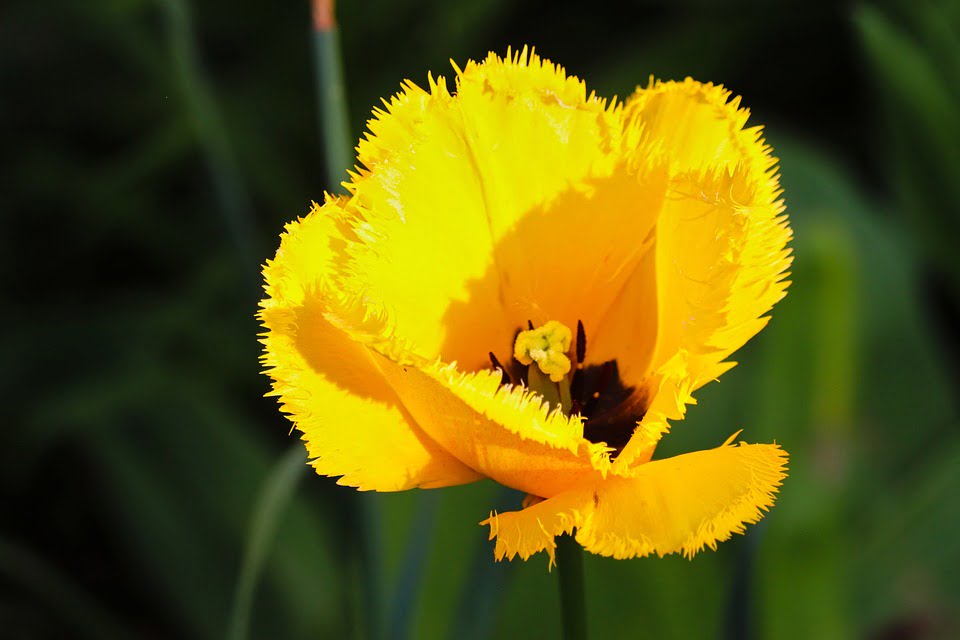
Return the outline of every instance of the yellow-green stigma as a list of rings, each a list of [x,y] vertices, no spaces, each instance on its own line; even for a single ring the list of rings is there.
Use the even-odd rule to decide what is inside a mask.
[[[552,382],[561,382],[569,372],[572,366],[570,358],[566,354],[570,347],[572,338],[571,330],[564,325],[557,321],[550,321],[539,327],[531,330],[520,332],[516,339],[514,350],[514,357],[523,365],[530,365],[535,363],[542,373],[548,375]]]

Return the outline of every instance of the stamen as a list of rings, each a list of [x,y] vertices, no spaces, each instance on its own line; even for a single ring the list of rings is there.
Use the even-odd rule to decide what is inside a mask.
[[[571,387],[571,414],[583,414],[585,385],[584,378],[583,363],[585,359],[586,345],[586,339],[585,332],[582,321],[578,319],[575,351],[577,367],[572,378]]]
[[[586,344],[586,337],[582,321],[578,320],[577,326],[576,345],[576,361],[578,365],[582,364],[585,360]]]
[[[499,361],[493,352],[489,352],[489,356],[491,363],[495,369],[499,369],[501,372],[501,384],[512,384],[512,380],[509,374],[506,369]]]

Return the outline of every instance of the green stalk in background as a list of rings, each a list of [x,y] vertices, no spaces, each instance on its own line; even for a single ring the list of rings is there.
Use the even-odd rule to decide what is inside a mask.
[[[297,441],[276,464],[274,469],[268,476],[254,509],[231,608],[228,640],[246,640],[250,635],[250,625],[252,608],[256,587],[259,581],[279,523],[294,498],[297,486],[304,475],[306,457],[303,445]]]
[[[161,0],[160,5],[166,18],[170,52],[176,83],[196,137],[204,154],[220,209],[229,233],[236,245],[242,269],[251,284],[257,282],[257,249],[254,242],[255,228],[252,201],[245,187],[222,113],[216,101],[208,80],[202,72],[196,37],[188,5],[184,0]]]
[[[339,34],[335,17],[334,0],[312,0],[314,66],[316,78],[318,121],[326,171],[326,188],[332,192],[344,192],[341,183],[346,177],[346,172],[352,165],[353,154],[343,73]],[[360,625],[360,633],[367,638],[376,639],[382,636],[381,620],[380,573],[382,563],[380,558],[379,519],[374,496],[359,494],[349,501],[345,518],[349,531],[355,531],[357,536],[350,539],[356,555],[362,616],[355,616],[355,622]]]
[[[331,191],[343,191],[339,184],[346,176],[345,172],[352,166],[352,152],[346,96],[343,75],[339,33],[334,16],[334,0],[313,0],[313,40],[318,112],[321,141],[323,146],[327,188]]]

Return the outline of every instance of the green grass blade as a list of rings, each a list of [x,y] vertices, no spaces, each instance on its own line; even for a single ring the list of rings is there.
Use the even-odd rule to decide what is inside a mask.
[[[403,640],[412,637],[412,625],[415,609],[422,586],[425,569],[433,543],[435,524],[441,496],[437,491],[425,490],[417,492],[415,510],[402,565],[391,604],[387,637],[393,640]]]
[[[249,530],[233,601],[228,637],[232,640],[244,640],[248,639],[252,607],[256,588],[275,537],[279,522],[286,512],[294,496],[298,484],[305,474],[307,468],[303,446],[298,442],[280,459],[268,476],[255,507]]]
[[[174,77],[184,104],[184,109],[194,127],[194,132],[206,158],[214,188],[225,223],[236,245],[240,259],[251,280],[255,281],[255,266],[258,260],[254,239],[253,209],[250,196],[244,185],[222,113],[218,107],[209,83],[202,73],[196,38],[187,4],[182,0],[162,0],[161,5],[165,13]]]

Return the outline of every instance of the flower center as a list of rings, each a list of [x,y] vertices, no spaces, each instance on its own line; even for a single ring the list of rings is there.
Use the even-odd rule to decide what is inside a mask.
[[[624,447],[646,410],[647,398],[644,390],[626,386],[620,378],[617,362],[612,360],[599,364],[586,365],[587,340],[582,323],[578,322],[575,344],[571,330],[561,322],[550,321],[538,327],[529,324],[529,329],[518,331],[514,346],[513,361],[509,369],[501,364],[492,351],[489,355],[493,367],[501,371],[503,384],[512,384],[515,380],[537,393],[553,408],[558,408],[566,414],[579,414],[586,420],[584,437],[593,442],[604,442],[614,450],[614,457]]]

